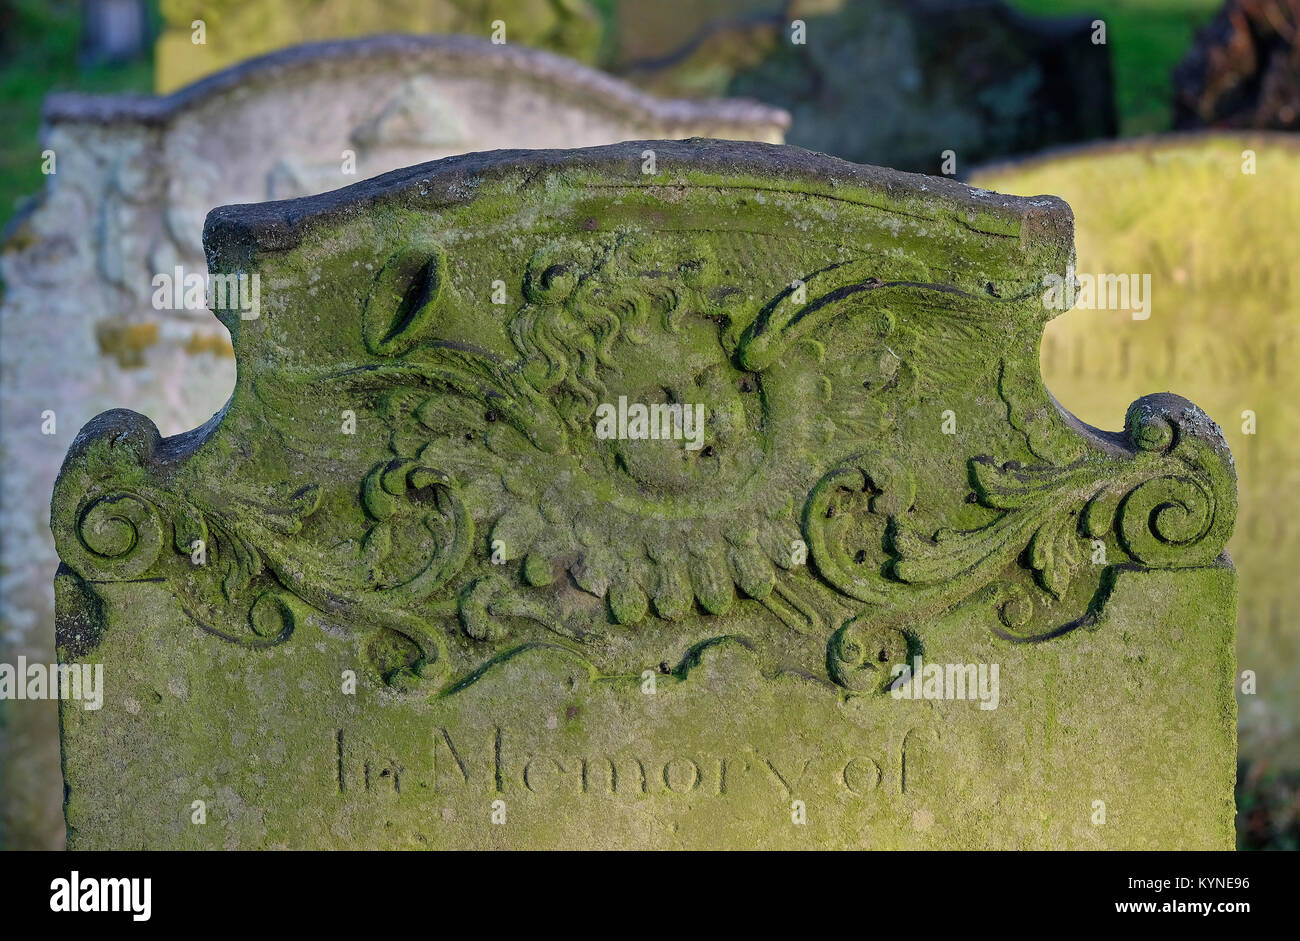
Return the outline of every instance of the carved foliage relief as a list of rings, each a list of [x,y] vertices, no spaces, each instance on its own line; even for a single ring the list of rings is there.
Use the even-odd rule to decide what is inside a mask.
[[[166,579],[189,617],[224,641],[256,647],[299,642],[308,631],[352,638],[369,668],[393,687],[440,693],[460,688],[488,663],[530,644],[565,644],[608,675],[688,665],[694,649],[728,635],[750,642],[774,671],[802,671],[858,693],[883,689],[881,668],[923,648],[928,622],[965,601],[984,603],[1005,642],[1045,642],[1075,629],[1096,629],[1118,569],[1215,565],[1233,527],[1236,479],[1219,430],[1189,402],[1165,394],[1136,401],[1117,435],[1082,428],[1057,409],[1038,379],[1039,269],[999,269],[999,282],[952,273],[942,240],[874,221],[876,237],[855,239],[830,224],[798,239],[769,220],[714,228],[663,219],[678,194],[628,186],[604,216],[584,205],[572,225],[532,221],[470,236],[430,220],[330,261],[345,290],[315,294],[297,256],[321,250],[314,242],[265,259],[266,281],[289,298],[261,323],[239,325],[240,384],[226,413],[189,435],[161,442],[150,422],[127,411],[102,415],[77,438],[56,490],[52,520],[62,560],[88,582]],[[598,422],[621,402],[701,413],[699,441],[597,435]],[[331,331],[331,344],[312,346],[319,329]]]

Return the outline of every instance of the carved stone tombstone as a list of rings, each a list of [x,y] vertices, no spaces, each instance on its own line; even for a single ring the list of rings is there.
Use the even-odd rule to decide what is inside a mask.
[[[48,583],[56,562],[43,511],[57,471],[75,430],[103,409],[122,404],[146,412],[166,435],[200,424],[222,407],[236,382],[229,336],[186,282],[206,274],[201,235],[204,217],[215,206],[298,196],[329,190],[399,167],[471,150],[587,146],[648,137],[712,136],[780,142],[789,115],[751,101],[665,101],[558,55],[466,37],[389,36],[295,47],[242,64],[167,97],[56,95],[46,101],[44,138],[56,161],[41,199],[10,230],[0,262],[5,288],[0,315],[0,443],[5,455],[5,486],[0,501],[0,641],[33,660],[52,657],[53,605]],[[52,710],[45,741],[44,775],[24,774],[6,792],[58,793]],[[58,802],[48,800],[46,818],[57,825]],[[14,715],[11,730],[28,719]]]
[[[262,317],[249,322],[223,310],[241,367],[231,404],[203,428],[163,440],[147,417],[119,409],[92,420],[69,451],[52,502],[61,661],[104,663],[103,708],[61,708],[69,844],[74,847],[1231,847],[1235,750],[1232,643],[1236,577],[1222,549],[1233,529],[1235,474],[1219,429],[1191,403],[1167,393],[1138,399],[1118,434],[1085,427],[1057,408],[1040,382],[1041,280],[1073,262],[1071,210],[1055,197],[1014,198],[767,144],[643,141],[586,150],[476,154],[413,167],[319,197],[214,210],[204,229],[213,274],[260,276]]]

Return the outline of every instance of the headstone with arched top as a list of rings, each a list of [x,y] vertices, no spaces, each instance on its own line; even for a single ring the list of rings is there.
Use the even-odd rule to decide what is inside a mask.
[[[1071,211],[1054,197],[1016,198],[763,144],[655,141],[582,150],[480,154],[420,165],[319,197],[214,210],[204,230],[213,275],[260,284],[259,316],[223,308],[241,370],[230,406],[202,428],[164,440],[146,416],[114,410],[91,421],[72,445],[53,496],[61,661],[104,664],[103,708],[62,708],[69,840],[74,847],[1231,847],[1235,712],[1232,698],[1234,574],[1224,552],[1235,514],[1235,472],[1218,426],[1188,401],[1163,393],[1133,403],[1123,432],[1098,432],[1059,410],[1042,385],[1036,353],[1046,319],[1040,284],[1073,261]]]

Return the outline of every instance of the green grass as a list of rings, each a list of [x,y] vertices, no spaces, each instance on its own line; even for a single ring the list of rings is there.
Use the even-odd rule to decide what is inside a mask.
[[[1111,48],[1121,137],[1127,137],[1165,131],[1171,128],[1172,71],[1190,47],[1198,29],[1205,24],[1222,5],[1222,0],[1009,0],[1010,4],[1025,12],[1040,15],[1094,15],[1106,22],[1107,42]]]
[[[0,0],[0,127],[5,128],[0,144],[0,227],[7,223],[23,199],[39,192],[43,185],[39,138],[42,101],[48,92],[58,90],[103,92],[151,90],[153,67],[151,51],[146,59],[123,66],[80,70],[78,61],[81,15],[77,0]]]

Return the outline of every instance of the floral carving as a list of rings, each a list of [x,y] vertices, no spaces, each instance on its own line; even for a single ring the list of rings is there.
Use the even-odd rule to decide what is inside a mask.
[[[1217,427],[1182,399],[1155,395],[1133,404],[1122,436],[1073,426],[1006,349],[1012,337],[1000,324],[1024,299],[990,290],[984,296],[923,278],[881,279],[869,259],[828,262],[757,301],[728,282],[727,261],[708,236],[652,240],[629,230],[545,239],[527,261],[496,347],[450,336],[458,305],[447,251],[418,238],[376,267],[357,325],[358,363],[268,370],[251,380],[258,422],[276,429],[264,446],[282,477],[260,490],[190,472],[147,421],[129,412],[109,413],[77,441],[56,495],[54,524],[63,560],[88,580],[167,579],[188,614],[214,634],[252,647],[283,643],[304,623],[362,625],[369,660],[389,685],[455,684],[485,661],[540,638],[662,662],[755,618],[784,632],[772,668],[822,673],[849,692],[878,691],[923,631],[919,621],[975,597],[993,604],[999,634],[1012,641],[1043,640],[1096,620],[1116,567],[1210,565],[1228,540],[1235,504],[1233,469]],[[931,402],[963,384],[980,384],[1005,411],[1005,432],[960,454],[961,441],[899,448]],[[665,441],[602,439],[592,433],[597,407],[619,400],[705,408],[707,446],[695,451]],[[304,420],[300,404],[321,393],[356,407],[382,436],[344,445],[332,423]],[[314,456],[324,475],[307,483],[292,466]],[[970,485],[964,502],[953,469]],[[1024,460],[994,460],[1008,449]],[[196,544],[208,558],[193,565]]]

